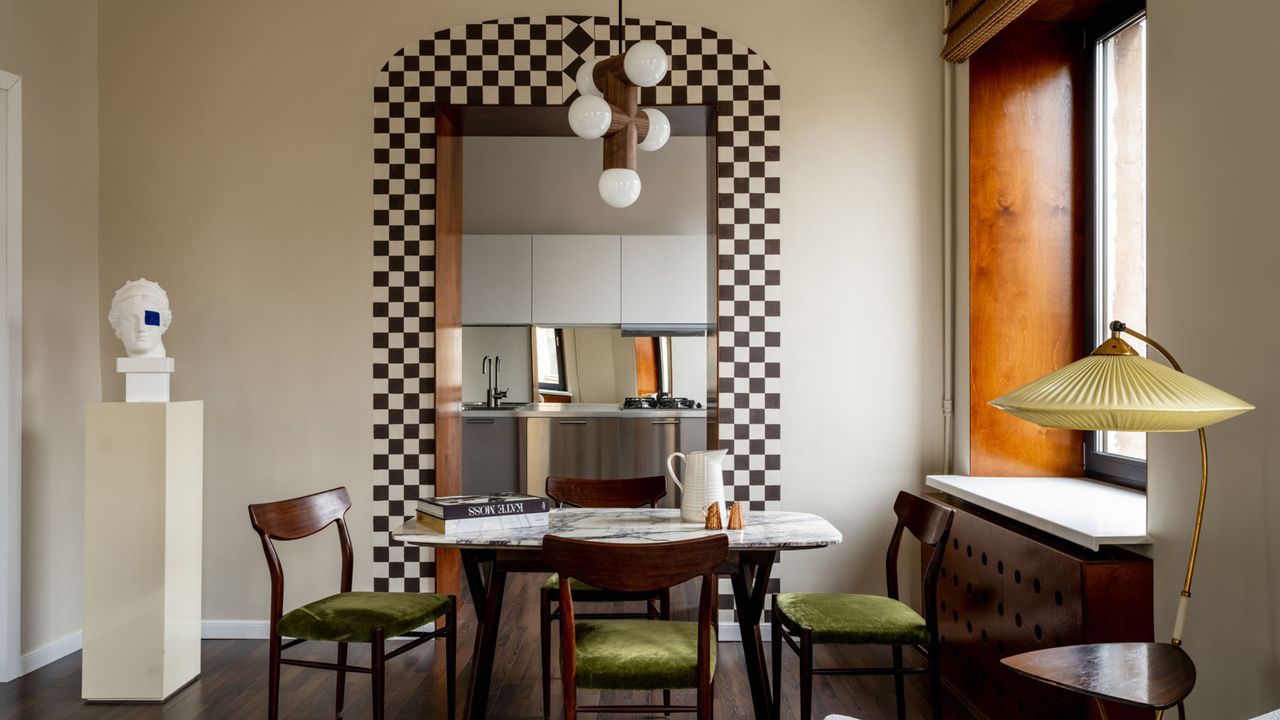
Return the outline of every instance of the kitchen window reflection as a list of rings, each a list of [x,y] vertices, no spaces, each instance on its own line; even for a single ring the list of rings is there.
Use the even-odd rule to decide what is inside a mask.
[[[565,368],[563,341],[563,331],[558,328],[547,328],[537,327],[536,332],[537,383],[540,390],[567,392],[567,375]]]

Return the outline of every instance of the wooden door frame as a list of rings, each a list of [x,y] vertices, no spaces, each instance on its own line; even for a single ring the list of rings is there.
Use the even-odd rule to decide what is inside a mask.
[[[21,518],[22,514],[21,433],[21,366],[22,230],[21,78],[0,70],[0,92],[4,97],[4,153],[0,157],[3,161],[5,222],[0,229],[0,264],[4,285],[0,290],[5,328],[0,334],[0,497],[4,498],[4,509],[0,517],[0,655],[0,683],[21,675]]]

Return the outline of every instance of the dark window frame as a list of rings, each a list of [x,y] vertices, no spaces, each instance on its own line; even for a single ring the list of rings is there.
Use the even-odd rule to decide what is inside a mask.
[[[1102,239],[1098,234],[1098,199],[1100,166],[1098,162],[1100,146],[1097,99],[1100,89],[1097,85],[1099,70],[1097,63],[1099,43],[1146,17],[1146,3],[1142,0],[1126,0],[1113,5],[1086,25],[1084,33],[1085,48],[1089,51],[1088,72],[1090,88],[1088,103],[1090,120],[1087,124],[1089,152],[1086,159],[1088,217],[1085,253],[1086,273],[1086,300],[1083,308],[1089,333],[1090,349],[1102,343],[1109,335],[1106,327],[1111,318],[1102,318],[1101,296],[1102,268],[1100,254]],[[1084,432],[1084,465],[1086,477],[1142,491],[1147,489],[1147,462],[1107,453],[1101,450],[1101,433],[1097,431]]]
[[[560,328],[554,328],[554,334],[556,350],[556,360],[560,382],[558,384],[538,382],[538,390],[543,391],[567,392],[567,376],[565,364],[565,359],[563,343],[563,330]]]

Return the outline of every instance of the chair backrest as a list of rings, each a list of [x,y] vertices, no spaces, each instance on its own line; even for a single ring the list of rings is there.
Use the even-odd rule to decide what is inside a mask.
[[[899,551],[904,530],[908,531],[923,545],[931,549],[929,559],[922,573],[922,586],[926,621],[932,630],[936,628],[936,587],[943,557],[956,510],[927,499],[904,491],[899,493],[894,505],[894,511],[898,518],[890,543],[886,560],[886,571],[889,598],[899,599],[898,567]]]
[[[546,479],[546,494],[559,506],[570,506],[586,508],[625,508],[654,507],[667,493],[666,477],[658,476],[618,479],[592,479],[551,476]]]
[[[282,613],[283,597],[283,569],[273,544],[275,540],[288,541],[307,537],[319,532],[331,524],[337,525],[342,556],[341,592],[350,592],[352,583],[352,566],[353,554],[349,531],[343,517],[352,504],[345,486],[323,492],[286,500],[249,505],[248,510],[252,526],[260,537],[271,575],[272,592],[271,615],[271,631],[275,633],[275,625]]]
[[[543,557],[547,564],[562,577],[573,578],[603,589],[628,592],[641,592],[671,587],[696,577],[712,575],[717,567],[727,560],[728,538],[722,533],[689,540],[657,543],[612,543],[588,541],[549,535],[543,539]]]

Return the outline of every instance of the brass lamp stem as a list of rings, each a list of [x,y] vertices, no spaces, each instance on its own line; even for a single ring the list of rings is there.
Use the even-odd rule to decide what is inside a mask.
[[[1198,432],[1201,455],[1201,478],[1199,494],[1189,558],[1183,587],[1179,600],[1172,640],[1172,644],[1176,646],[1181,645],[1186,613],[1188,606],[1207,492],[1208,467],[1206,434],[1204,428],[1199,428]],[[1123,322],[1115,321],[1110,325],[1114,336],[1122,332],[1129,334],[1154,348],[1164,356],[1175,370],[1183,372],[1182,367],[1162,345],[1148,337],[1130,329]]]

